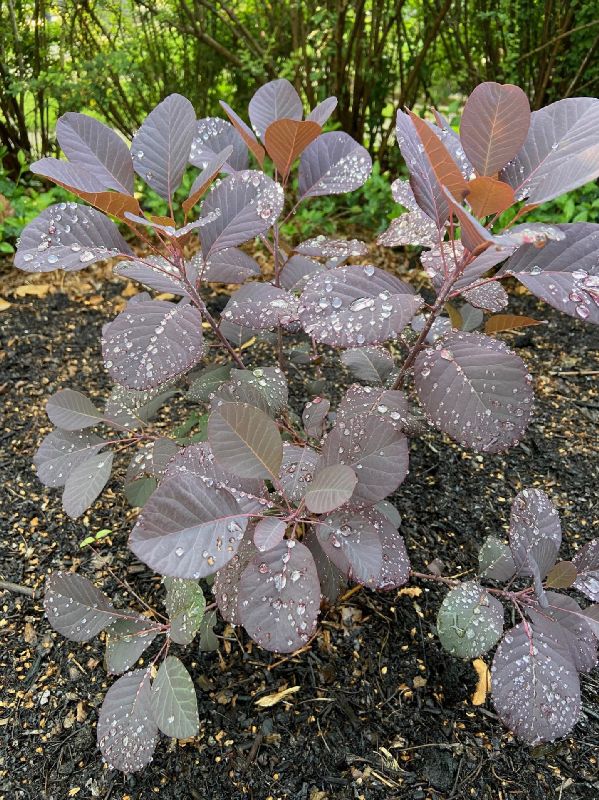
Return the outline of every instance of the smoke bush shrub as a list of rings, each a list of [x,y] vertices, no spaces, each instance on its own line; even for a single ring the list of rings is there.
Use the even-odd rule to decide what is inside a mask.
[[[459,136],[438,113],[435,123],[399,110],[396,136],[411,177],[392,184],[393,198],[407,209],[379,238],[379,245],[418,245],[436,298],[430,305],[402,280],[364,262],[364,242],[317,237],[291,245],[281,240],[280,229],[309,198],[350,192],[365,184],[372,167],[367,151],[344,132],[322,132],[336,102],[330,97],[306,116],[292,84],[280,79],[258,89],[249,106],[250,127],[223,102],[228,119],[196,119],[189,100],[172,94],[152,111],[129,146],[103,124],[82,114],[68,113],[57,122],[57,138],[68,160],[42,159],[31,167],[87,202],[51,205],[23,231],[14,262],[23,271],[78,270],[103,259],[116,259],[115,271],[151,291],[178,296],[175,302],[140,292],[102,332],[103,364],[116,385],[102,410],[83,394],[65,388],[48,399],[47,414],[55,426],[34,456],[39,477],[49,487],[62,487],[65,513],[76,518],[98,497],[110,476],[114,458],[128,457],[124,492],[141,511],[128,541],[133,554],[164,578],[166,615],[115,608],[111,600],[79,574],[60,572],[48,577],[44,606],[53,628],[77,642],[106,631],[106,668],[119,677],[106,696],[98,724],[98,741],[107,763],[129,773],[150,761],[159,732],[189,738],[199,727],[193,682],[170,645],[189,645],[199,631],[201,648],[214,648],[214,604],[228,623],[242,626],[260,646],[285,654],[308,646],[315,633],[322,596],[332,602],[347,580],[388,591],[415,577],[441,581],[451,588],[439,611],[438,632],[444,646],[458,657],[472,658],[499,644],[493,662],[493,699],[500,718],[528,743],[551,740],[573,728],[580,710],[578,675],[596,664],[599,604],[582,609],[572,597],[554,591],[573,587],[596,603],[599,598],[599,546],[593,540],[570,562],[556,562],[561,539],[558,514],[543,491],[527,488],[514,500],[508,546],[492,536],[482,546],[479,578],[464,582],[411,572],[396,508],[387,501],[408,475],[409,441],[430,424],[468,449],[497,453],[520,442],[534,408],[532,381],[524,362],[494,334],[537,322],[506,313],[505,279],[513,277],[543,300],[573,317],[599,322],[599,224],[556,225],[521,222],[529,210],[599,176],[599,100],[568,98],[531,114],[527,98],[518,87],[487,82],[477,87],[464,107]],[[170,437],[152,430],[151,419],[168,400],[182,391],[196,410]],[[329,356],[340,359],[355,379],[333,411],[320,365]],[[169,217],[144,214],[134,194],[136,175],[169,204]],[[240,284],[217,319],[206,306],[205,286],[212,283]],[[300,416],[285,375],[292,364],[314,394]],[[241,245],[258,237],[270,253],[272,272],[267,278]],[[251,362],[254,336],[272,342],[277,364]],[[201,169],[180,206],[173,198],[189,163]],[[113,219],[134,233],[145,254],[135,253]],[[162,644],[143,667],[131,670],[157,637]],[[207,607],[199,580],[211,579],[215,603]],[[504,635],[504,603],[520,621]],[[509,229],[497,226],[504,210],[516,208]]]

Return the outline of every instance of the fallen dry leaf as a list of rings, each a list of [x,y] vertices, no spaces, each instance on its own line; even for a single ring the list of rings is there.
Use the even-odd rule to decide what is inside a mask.
[[[8,301],[1,297],[0,298],[0,312],[6,310],[11,307],[12,304]]]
[[[422,589],[419,587],[405,587],[399,590],[398,595],[403,596],[407,596],[411,598],[418,597],[422,595]]]
[[[478,677],[477,685],[471,699],[472,704],[476,706],[482,705],[485,703],[487,694],[489,693],[491,688],[490,673],[488,666],[482,659],[478,658],[472,662],[474,668],[477,673]]]
[[[288,696],[297,692],[300,690],[300,686],[293,686],[281,690],[272,694],[264,696],[255,701],[255,705],[262,707],[270,707],[275,705]]]
[[[29,284],[21,285],[15,288],[12,292],[15,297],[34,296],[44,298],[49,294],[52,289],[51,284],[39,283],[34,284]]]
[[[31,644],[35,644],[37,641],[37,636],[34,628],[32,624],[28,622],[25,622],[23,637],[26,643]]]
[[[421,676],[417,675],[413,680],[413,684],[414,688],[422,688],[427,685],[427,680]]]

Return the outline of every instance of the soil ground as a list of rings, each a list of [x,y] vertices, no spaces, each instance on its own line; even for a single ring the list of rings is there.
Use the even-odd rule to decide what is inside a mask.
[[[599,797],[599,675],[583,676],[583,714],[571,737],[534,750],[520,744],[500,724],[490,703],[475,708],[470,700],[477,680],[473,666],[444,654],[434,635],[434,619],[443,594],[435,585],[421,586],[421,593],[355,591],[323,615],[320,632],[306,652],[285,659],[258,649],[238,630],[216,628],[222,642],[218,653],[202,654],[189,647],[181,655],[196,680],[202,722],[199,736],[183,744],[162,738],[151,766],[143,773],[126,778],[102,765],[95,741],[96,715],[110,681],[103,670],[101,642],[75,645],[49,630],[39,596],[45,575],[58,568],[75,568],[128,600],[107,573],[125,574],[141,594],[160,598],[158,579],[139,565],[124,545],[135,514],[124,502],[116,479],[84,518],[72,522],[61,512],[60,493],[40,485],[30,464],[34,450],[49,427],[43,408],[47,395],[64,386],[85,390],[93,399],[105,396],[108,383],[99,358],[100,326],[122,308],[128,288],[97,267],[80,277],[28,276],[6,271],[1,294],[13,304],[1,311],[0,366],[0,578],[35,589],[35,598],[2,591],[0,627],[0,797],[6,800],[63,800],[71,797],[110,800],[266,800],[350,800],[459,800],[588,800]],[[414,568],[423,571],[434,557],[442,560],[447,575],[473,575],[479,546],[487,533],[505,534],[512,496],[526,485],[545,489],[560,509],[564,532],[563,557],[569,556],[597,531],[597,426],[599,403],[597,388],[596,329],[562,315],[528,297],[518,296],[511,310],[549,320],[546,326],[504,337],[531,366],[537,393],[536,415],[523,442],[505,455],[481,456],[463,451],[433,431],[411,443],[411,473],[394,498]],[[77,546],[86,535],[106,527],[115,531],[95,556]],[[259,697],[293,685],[300,690],[269,709],[255,706]]]

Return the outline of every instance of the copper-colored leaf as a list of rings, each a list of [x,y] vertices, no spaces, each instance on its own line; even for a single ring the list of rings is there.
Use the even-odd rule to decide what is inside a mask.
[[[576,566],[570,561],[561,561],[555,564],[549,572],[546,579],[546,586],[550,588],[559,589],[565,589],[570,587],[576,579],[578,574]]]
[[[485,334],[493,334],[509,330],[544,324],[545,320],[537,320],[531,317],[508,314],[496,314],[489,318],[485,324]]]
[[[475,216],[480,217],[503,212],[511,206],[515,201],[514,191],[508,184],[488,176],[480,176],[469,182],[468,187],[469,192],[466,198]]]
[[[469,186],[462,175],[459,168],[440,139],[425,121],[410,111],[410,117],[415,127],[437,179],[440,184],[446,187],[457,200],[461,200],[467,192]]]
[[[459,310],[455,305],[450,302],[445,302],[445,309],[450,319],[453,328],[462,329],[463,320],[462,316]]]
[[[269,125],[265,133],[264,140],[267,152],[273,161],[281,177],[286,178],[293,163],[310,143],[321,134],[321,126],[314,122],[305,120],[279,119]]]
[[[234,111],[222,100],[221,105],[225,111],[229,119],[257,160],[260,166],[263,166],[265,155],[265,151],[256,138],[252,131]]]
[[[275,705],[290,695],[299,691],[301,687],[299,686],[290,686],[292,687],[285,688],[277,692],[262,697],[255,701],[255,705],[262,707],[270,707]]]
[[[74,187],[48,177],[51,180],[58,185],[82,199],[99,210],[116,218],[127,221],[125,215],[126,212],[141,216],[142,211],[138,202],[133,196],[127,195],[112,191],[92,192],[87,192],[74,188]]]

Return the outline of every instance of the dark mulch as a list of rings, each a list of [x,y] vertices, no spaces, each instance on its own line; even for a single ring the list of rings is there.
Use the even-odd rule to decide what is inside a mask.
[[[142,774],[125,778],[101,765],[95,743],[95,722],[108,681],[101,665],[101,644],[75,645],[48,630],[40,600],[6,592],[1,595],[0,645],[3,692],[0,723],[0,796],[9,800],[62,800],[69,797],[121,800],[235,798],[318,800],[337,798],[443,798],[592,800],[598,796],[599,688],[598,675],[583,677],[584,713],[571,737],[534,751],[519,744],[498,722],[490,704],[475,709],[470,699],[477,678],[472,666],[443,654],[431,628],[442,594],[434,585],[418,595],[357,591],[324,616],[321,631],[307,652],[285,660],[254,647],[240,631],[217,629],[223,637],[219,654],[200,654],[192,648],[182,656],[196,679],[202,723],[199,736],[186,744],[162,739],[153,764]],[[464,452],[433,433],[412,443],[411,473],[395,498],[414,568],[423,570],[434,557],[443,559],[448,574],[471,574],[483,536],[506,531],[511,499],[524,485],[545,488],[562,512],[566,556],[591,537],[596,518],[598,394],[596,388],[596,330],[538,305],[530,298],[516,298],[514,311],[548,318],[549,326],[507,338],[529,364],[535,377],[538,401],[536,416],[522,444],[504,456],[481,456]],[[99,365],[99,331],[123,285],[109,284],[100,290],[106,301],[76,302],[60,292],[42,300],[26,297],[1,313],[0,385],[2,412],[0,431],[0,578],[39,589],[45,574],[59,567],[74,567],[118,592],[121,603],[128,599],[106,573],[125,573],[140,592],[159,597],[157,580],[126,554],[125,537],[134,517],[121,498],[117,480],[83,519],[73,522],[62,514],[59,494],[38,484],[31,466],[32,453],[48,426],[43,411],[45,397],[66,384],[100,398],[108,383]],[[97,557],[77,548],[84,535],[107,527],[116,532]],[[272,708],[257,708],[255,700],[284,686],[300,685],[300,690]]]

